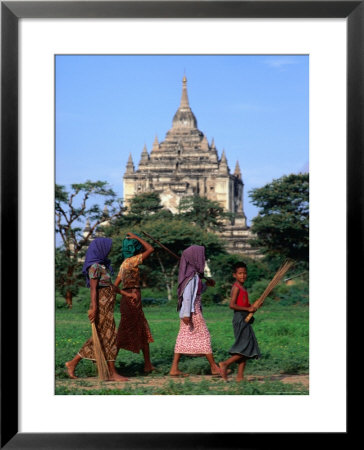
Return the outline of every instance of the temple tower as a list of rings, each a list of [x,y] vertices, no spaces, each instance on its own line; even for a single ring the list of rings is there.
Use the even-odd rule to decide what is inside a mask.
[[[236,252],[255,253],[246,242],[250,235],[243,208],[243,193],[244,185],[238,161],[233,174],[231,173],[224,148],[220,157],[213,138],[210,143],[205,135],[198,128],[197,120],[190,106],[187,88],[187,79],[184,75],[182,82],[182,91],[180,104],[172,120],[172,127],[167,131],[164,141],[159,142],[156,136],[150,154],[145,144],[142,150],[138,167],[136,169],[130,154],[123,179],[125,207],[129,206],[131,198],[141,193],[154,191],[159,193],[163,206],[173,213],[177,213],[179,203],[182,197],[196,194],[218,202],[227,211],[235,214],[235,221],[228,225],[223,235],[229,251]]]

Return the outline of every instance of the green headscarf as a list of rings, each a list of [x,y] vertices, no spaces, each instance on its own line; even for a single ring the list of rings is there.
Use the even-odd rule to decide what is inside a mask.
[[[136,239],[133,239],[125,238],[122,243],[122,256],[123,260],[124,260],[142,252],[143,248],[144,248],[142,244]],[[140,237],[139,235],[136,236]]]

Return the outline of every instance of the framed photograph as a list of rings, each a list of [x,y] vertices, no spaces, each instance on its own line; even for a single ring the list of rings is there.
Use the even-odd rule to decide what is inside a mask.
[[[358,291],[363,265],[362,261],[363,211],[362,155],[363,141],[363,2],[331,1],[278,1],[252,1],[171,1],[1,2],[2,57],[1,168],[1,443],[2,448],[105,448],[105,439],[109,448],[235,448],[260,446],[265,441],[289,433],[284,439],[309,439],[312,433],[336,433],[338,438],[347,438],[347,301]],[[55,55],[79,55],[305,55],[309,60],[310,135],[310,395],[293,396],[133,395],[54,395],[54,256],[55,110]],[[241,414],[241,423],[231,420]],[[125,168],[120,167],[120,183]]]

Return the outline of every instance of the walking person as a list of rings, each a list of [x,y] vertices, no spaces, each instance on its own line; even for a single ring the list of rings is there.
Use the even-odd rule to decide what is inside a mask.
[[[177,310],[179,311],[180,323],[180,327],[174,350],[174,356],[170,372],[170,376],[189,376],[180,371],[178,367],[179,361],[182,354],[193,356],[205,356],[210,364],[212,375],[221,375],[220,367],[216,364],[213,355],[210,334],[202,314],[201,295],[207,286],[214,286],[215,282],[211,278],[204,287],[201,279],[204,273],[205,261],[205,246],[192,245],[185,250],[182,254],[180,262],[178,282],[178,303]]]
[[[244,378],[244,372],[247,360],[252,358],[257,359],[261,356],[257,340],[251,324],[255,321],[253,316],[248,323],[244,321],[247,315],[254,312],[258,309],[256,304],[250,305],[248,297],[248,293],[244,287],[244,284],[247,278],[247,265],[243,262],[239,262],[234,265],[233,276],[236,280],[232,287],[231,292],[230,308],[234,310],[233,323],[235,342],[229,351],[232,356],[226,360],[219,363],[222,373],[223,379],[227,381],[227,372],[229,365],[235,362],[238,363],[238,371],[236,381],[242,381]]]
[[[145,317],[142,307],[139,266],[149,257],[154,250],[152,246],[137,235],[128,231],[127,236],[123,241],[122,248],[122,253],[123,261],[120,267],[119,273],[114,283],[117,288],[121,282],[124,293],[134,294],[134,298],[130,300],[130,296],[123,295],[120,302],[120,308],[121,318],[117,333],[117,348],[131,351],[135,353],[142,351],[144,359],[144,372],[147,374],[156,369],[151,363],[150,356],[149,344],[154,342],[149,325]]]
[[[96,328],[103,352],[108,365],[109,373],[109,381],[127,381],[128,379],[118,374],[115,367],[115,363],[117,355],[116,336],[116,330],[114,318],[114,309],[116,294],[116,290],[119,293],[132,299],[136,296],[131,293],[121,291],[115,288],[111,281],[112,268],[110,260],[108,258],[112,245],[112,240],[109,238],[100,238],[93,239],[87,251],[82,271],[86,279],[86,284],[90,289],[90,308],[88,312],[88,316],[91,323],[95,322]],[[68,374],[70,378],[76,378],[75,371],[77,365],[83,359],[96,360],[93,340],[91,336],[85,343],[73,359],[65,363]]]

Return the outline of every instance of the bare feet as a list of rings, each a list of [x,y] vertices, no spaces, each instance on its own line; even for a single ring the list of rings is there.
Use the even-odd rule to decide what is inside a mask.
[[[144,367],[144,373],[147,374],[151,373],[153,371],[157,370],[157,368],[151,365],[152,366]]]
[[[68,375],[71,379],[77,379],[78,377],[74,375],[75,366],[69,361],[65,363],[65,365]]]
[[[222,372],[220,367],[217,365],[216,365],[214,370],[211,371],[211,374],[214,376],[222,376]]]
[[[242,377],[237,377],[236,380],[238,382],[244,381],[244,378]]]
[[[122,382],[129,381],[129,379],[120,375],[116,373],[110,375],[108,381],[113,381]]]
[[[220,362],[219,365],[221,371],[221,375],[224,380],[227,381],[228,377],[227,379],[227,365],[222,362]]]
[[[171,371],[169,374],[170,376],[175,377],[187,377],[190,375],[182,372],[178,370],[173,372]]]

